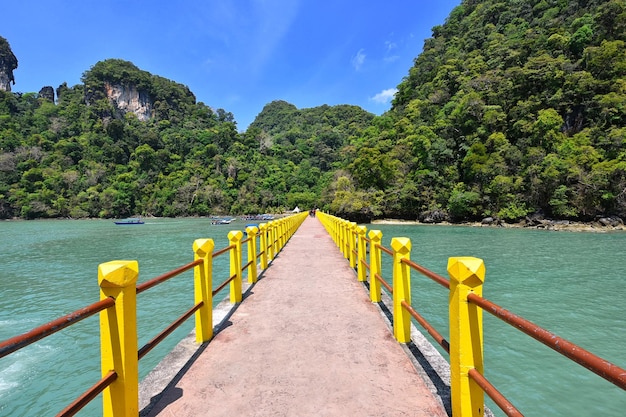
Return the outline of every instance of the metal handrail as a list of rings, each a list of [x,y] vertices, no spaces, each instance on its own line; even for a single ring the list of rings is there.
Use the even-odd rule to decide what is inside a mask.
[[[151,288],[172,278],[203,263],[203,259],[198,259],[180,267],[163,274],[143,283],[136,286],[137,290],[137,294],[139,294],[146,290]]]
[[[400,262],[405,264],[409,266],[413,269],[425,276],[429,278],[446,288],[450,289],[450,284],[448,280],[440,275],[435,273],[416,263],[407,259],[401,259]]]
[[[75,415],[77,413],[102,392],[117,379],[118,375],[115,371],[111,370],[107,374],[64,409],[58,413],[56,417],[67,417]]]
[[[523,332],[564,356],[593,372],[622,389],[626,390],[626,371],[569,341],[554,334],[482,297],[470,293],[467,298],[469,302],[481,307],[482,309]]]
[[[21,335],[10,338],[0,343],[0,358],[8,355],[18,350],[65,328],[112,306],[116,303],[113,298],[106,298],[54,320],[50,322],[35,328]]]

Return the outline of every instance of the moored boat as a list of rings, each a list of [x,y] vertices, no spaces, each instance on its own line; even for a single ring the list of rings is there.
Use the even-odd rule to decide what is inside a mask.
[[[117,225],[133,225],[144,224],[144,221],[140,219],[142,218],[136,217],[132,217],[134,218],[129,218],[118,220],[117,219],[114,223]]]

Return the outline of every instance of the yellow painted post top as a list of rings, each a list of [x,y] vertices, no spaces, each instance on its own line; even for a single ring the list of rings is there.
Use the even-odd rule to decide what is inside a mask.
[[[447,270],[452,281],[456,283],[461,283],[473,288],[480,286],[484,283],[485,275],[485,267],[483,259],[472,257],[452,257],[448,259]]]
[[[194,298],[195,304],[202,302],[204,305],[195,312],[196,343],[203,343],[211,339],[213,335],[212,316],[212,302],[213,298],[212,291],[212,256],[215,245],[213,239],[196,239],[193,244],[194,259],[203,259],[203,264],[199,265],[194,268]]]
[[[357,264],[357,269],[358,281],[365,282],[367,278],[367,274],[366,267],[363,262],[366,262],[366,236],[367,230],[366,226],[357,226],[356,231],[358,238],[358,246],[357,251],[358,255]]]
[[[402,307],[402,300],[411,305],[410,276],[410,267],[400,261],[403,259],[410,260],[411,243],[410,239],[402,237],[392,239],[391,244],[393,251],[393,301],[394,335],[399,343],[408,343],[411,339],[410,329],[411,319],[410,313]]]
[[[234,304],[242,301],[242,273],[241,269],[242,261],[242,245],[241,243],[243,235],[241,231],[237,230],[235,231],[230,231],[227,236],[231,245],[235,245],[235,249],[230,251],[230,276],[235,276],[235,279],[230,282],[230,302]]]
[[[138,278],[138,262],[129,260],[116,260],[103,263],[98,266],[98,285],[102,288],[120,288],[135,285]]]
[[[370,239],[370,300],[375,303],[381,302],[382,287],[376,276],[381,274],[381,270],[382,254],[380,248],[378,248],[382,241],[382,231],[378,230],[371,230],[368,235]]]
[[[112,417],[138,415],[139,400],[138,393],[138,351],[136,313],[136,284],[139,270],[137,261],[129,261],[117,260],[98,265],[98,283],[100,287],[100,298],[115,297],[115,305],[100,312],[101,372],[103,377],[113,369],[117,375],[117,379],[103,391],[103,417]]]
[[[264,223],[259,224],[260,244],[260,251],[262,252],[261,257],[261,269],[267,269],[268,265],[268,250],[269,252],[267,234],[268,224]]]
[[[251,262],[248,268],[248,283],[255,283],[257,280],[257,246],[256,242],[258,231],[259,229],[255,226],[250,226],[245,229],[249,239],[248,244],[248,262]]]
[[[356,266],[356,257],[354,252],[356,248],[355,239],[356,241],[356,232],[357,224],[354,222],[348,222],[348,239],[349,257],[350,267],[354,269]]]
[[[212,254],[215,245],[213,239],[196,239],[193,244],[193,250],[195,254],[199,257],[203,257],[208,254]]]
[[[484,391],[469,376],[469,370],[475,369],[482,374],[484,369],[483,362],[483,330],[482,309],[467,301],[468,294],[473,293],[481,296],[485,275],[485,268],[484,263],[481,259],[472,257],[449,257],[447,269],[450,277],[449,313],[450,331],[450,352],[451,392],[452,412],[454,416],[467,417],[480,417],[484,415]]]

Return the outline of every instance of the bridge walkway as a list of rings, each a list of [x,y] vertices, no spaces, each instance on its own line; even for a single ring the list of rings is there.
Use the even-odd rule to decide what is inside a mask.
[[[448,416],[439,398],[431,393],[403,349],[395,340],[377,305],[371,303],[366,291],[320,222],[314,218],[307,218],[255,285],[251,287],[244,299],[209,343],[202,346],[194,357],[161,395],[151,399],[151,404],[142,411],[141,416],[378,416]]]

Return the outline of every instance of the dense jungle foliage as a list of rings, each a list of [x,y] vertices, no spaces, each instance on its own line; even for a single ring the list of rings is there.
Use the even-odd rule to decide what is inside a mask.
[[[589,220],[599,215],[626,215],[626,0],[465,0],[437,27],[399,86],[391,110],[379,117],[350,105],[301,109],[282,101],[269,102],[245,132],[238,132],[232,113],[197,102],[187,87],[146,72],[123,60],[105,60],[85,72],[79,86],[60,85],[56,105],[34,93],[0,93],[0,217],[116,217],[134,215],[172,216],[256,213],[317,206],[339,215],[359,220],[375,217],[469,220],[490,216],[513,222],[539,210],[552,218]],[[110,83],[136,87],[152,104],[152,116],[145,121],[117,109],[105,91]]]

